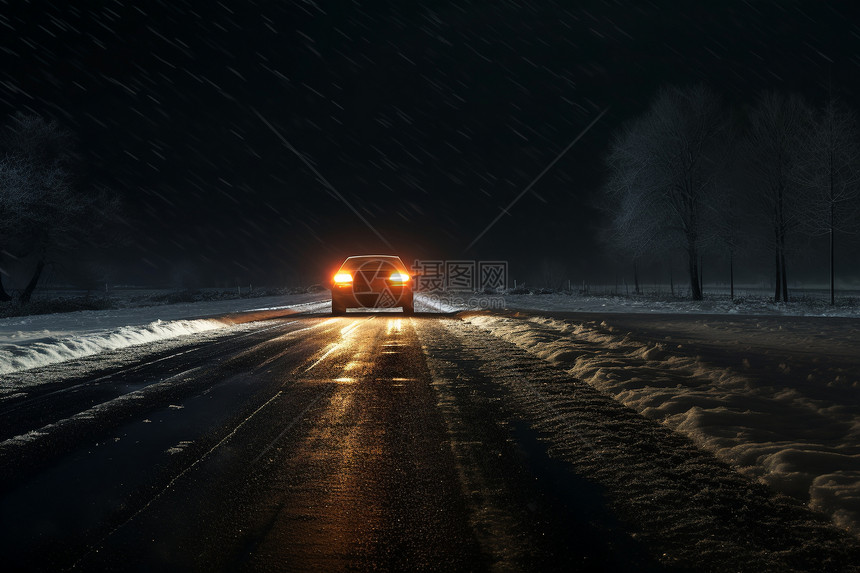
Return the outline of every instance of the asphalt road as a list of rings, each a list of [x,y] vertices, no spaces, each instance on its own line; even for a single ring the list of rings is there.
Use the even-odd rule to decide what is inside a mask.
[[[801,506],[743,478],[676,435],[519,350],[464,324],[456,316],[433,314],[350,313],[337,319],[323,314],[285,317],[212,342],[196,342],[99,370],[72,371],[68,377],[0,404],[0,550],[6,571],[108,570],[115,571],[562,570],[609,571],[851,569],[860,557],[855,542]],[[567,439],[536,430],[537,411],[566,420]],[[643,491],[632,502],[624,490]],[[702,487],[720,493],[701,497]],[[630,463],[630,454],[649,461]]]

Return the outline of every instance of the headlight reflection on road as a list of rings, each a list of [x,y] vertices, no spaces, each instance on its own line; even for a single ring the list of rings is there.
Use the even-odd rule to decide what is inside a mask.
[[[341,334],[342,338],[348,338],[351,333],[355,330],[361,321],[355,319],[352,323],[341,329]]]
[[[396,319],[389,319],[387,324],[387,328],[386,335],[390,336],[393,332],[396,335],[402,333],[402,321],[401,317]]]
[[[359,367],[362,363],[361,361],[357,360],[352,360],[346,364],[343,369],[345,373],[346,372],[352,370]]]
[[[331,344],[325,352],[315,362],[305,369],[305,372],[310,371],[322,362],[326,358],[336,350],[342,346],[351,342],[353,333],[361,323],[369,319],[356,320],[341,329],[341,341]]]
[[[389,319],[387,323],[387,329],[386,334],[389,338],[382,344],[383,348],[387,348],[403,346],[404,344],[395,340],[402,332],[402,318],[397,318],[395,319]],[[396,354],[400,351],[389,349],[381,351],[381,354]]]

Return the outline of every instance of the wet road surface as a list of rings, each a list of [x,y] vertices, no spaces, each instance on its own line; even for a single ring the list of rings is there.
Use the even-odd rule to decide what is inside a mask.
[[[0,527],[0,548],[10,570],[255,571],[423,570],[444,571],[525,570],[647,571],[668,569],[757,570],[804,569],[829,554],[833,570],[842,570],[858,555],[847,538],[797,504],[774,498],[672,433],[569,379],[567,375],[467,326],[455,316],[351,313],[344,317],[309,315],[264,322],[251,331],[141,359],[123,367],[80,375],[0,404]],[[577,423],[565,425],[572,435],[551,441],[535,421],[543,415],[557,418],[563,409]],[[664,509],[663,521],[694,513],[703,503],[709,512],[697,522],[671,527],[653,523],[653,506]],[[778,530],[750,537],[756,512],[779,514]],[[615,449],[632,445],[643,456],[661,460],[646,467],[616,459]],[[676,499],[656,499],[668,489],[648,490],[669,474],[688,491]],[[697,564],[690,539],[726,561]],[[698,492],[717,483],[721,489],[710,505]],[[814,547],[791,552],[801,538],[815,540]],[[627,499],[619,489],[643,490],[641,498]],[[577,390],[561,402],[560,388]],[[577,466],[578,459],[603,463]]]

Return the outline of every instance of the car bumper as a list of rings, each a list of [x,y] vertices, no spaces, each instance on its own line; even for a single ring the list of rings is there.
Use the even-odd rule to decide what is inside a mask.
[[[384,308],[411,307],[413,304],[413,294],[411,289],[394,287],[381,292],[369,292],[355,293],[349,288],[336,288],[332,289],[332,300],[334,305],[345,308]]]

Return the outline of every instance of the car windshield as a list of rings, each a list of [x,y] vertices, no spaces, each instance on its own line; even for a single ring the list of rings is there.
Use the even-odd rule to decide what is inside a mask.
[[[407,270],[400,258],[395,256],[358,256],[348,258],[341,267],[341,271],[350,271],[391,268],[401,272],[406,272]]]

